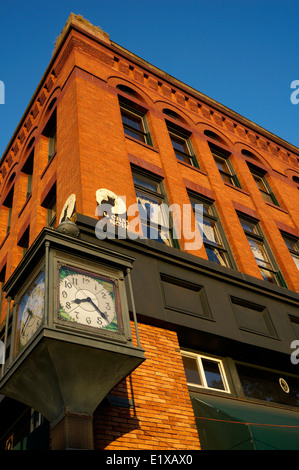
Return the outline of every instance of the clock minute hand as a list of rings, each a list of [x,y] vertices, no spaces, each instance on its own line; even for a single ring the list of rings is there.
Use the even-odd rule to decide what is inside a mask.
[[[102,317],[104,319],[107,321],[108,321],[107,316],[107,315],[102,312],[101,311],[89,296],[87,299],[99,313]]]
[[[28,308],[27,310],[28,314],[25,322],[23,325],[21,332],[21,335],[23,335],[26,328],[27,328],[28,322],[29,322],[31,317],[33,316],[33,312]]]

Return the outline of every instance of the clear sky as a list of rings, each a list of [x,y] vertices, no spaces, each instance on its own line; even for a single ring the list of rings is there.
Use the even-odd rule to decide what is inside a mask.
[[[55,42],[71,12],[79,14],[109,34],[112,40],[159,68],[289,142],[299,147],[299,104],[291,104],[291,83],[299,78],[299,0],[293,0],[83,0],[35,1],[3,0],[1,4],[0,51],[0,80],[5,84],[5,104],[0,104],[0,158],[4,152],[51,58]]]

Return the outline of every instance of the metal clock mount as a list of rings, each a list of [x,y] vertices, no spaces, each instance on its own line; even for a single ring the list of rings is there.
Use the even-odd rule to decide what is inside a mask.
[[[79,413],[89,430],[92,425],[92,413],[111,390],[145,360],[144,351],[140,344],[130,276],[134,259],[99,245],[58,230],[44,229],[37,238],[4,287],[9,304],[13,306],[13,316],[10,355],[5,364],[0,381],[0,393],[26,404],[39,412],[49,421],[52,428],[52,439],[53,449],[62,449],[77,446],[78,442],[69,442],[69,436],[61,432],[61,423],[72,420],[72,416]],[[92,437],[86,442],[87,436],[92,436],[92,432],[81,434],[80,448],[93,448]],[[133,337],[132,326],[135,333]]]

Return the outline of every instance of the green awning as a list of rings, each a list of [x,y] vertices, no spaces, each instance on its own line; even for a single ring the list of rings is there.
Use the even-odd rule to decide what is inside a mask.
[[[192,396],[191,398],[200,439],[203,450],[299,450],[299,411],[291,411],[276,407],[242,401],[230,398],[206,395]]]

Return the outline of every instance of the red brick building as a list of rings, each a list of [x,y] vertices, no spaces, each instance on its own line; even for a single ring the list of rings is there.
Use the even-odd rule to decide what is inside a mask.
[[[178,450],[221,449],[298,448],[298,405],[299,383],[296,348],[299,337],[299,204],[299,153],[298,149],[143,60],[113,42],[107,34],[76,15],[71,15],[55,47],[53,57],[0,162],[0,272],[2,287],[0,337],[6,347],[0,382],[1,448],[66,448]],[[125,285],[121,293],[111,297],[118,319],[117,338],[106,326],[104,338],[96,325],[89,326],[82,298],[75,297],[78,317],[85,312],[77,330],[76,319],[62,322],[63,298],[57,304],[57,295],[71,296],[71,291],[62,291],[62,267],[66,262],[75,267],[72,275],[81,276],[79,269],[107,279],[112,276]],[[21,303],[29,297],[36,307],[38,301],[32,294],[37,271],[46,274],[42,302],[43,323],[30,333],[21,350],[17,345],[33,320],[33,308]],[[103,214],[98,208],[107,197],[113,211],[103,236],[97,231]],[[108,386],[93,385],[103,350],[109,357],[98,381]],[[183,207],[192,208],[190,231],[186,230]],[[129,229],[125,237],[113,232],[119,224]],[[41,379],[41,394],[34,394],[32,388]],[[66,375],[71,379],[73,393],[66,391]],[[167,221],[167,207],[178,208]],[[125,212],[120,212],[119,197],[125,202]],[[76,393],[87,397],[79,406]],[[138,215],[129,210],[138,201]],[[69,358],[73,347],[75,364]],[[45,390],[51,390],[51,396],[44,397]],[[120,363],[117,354],[127,359]]]

